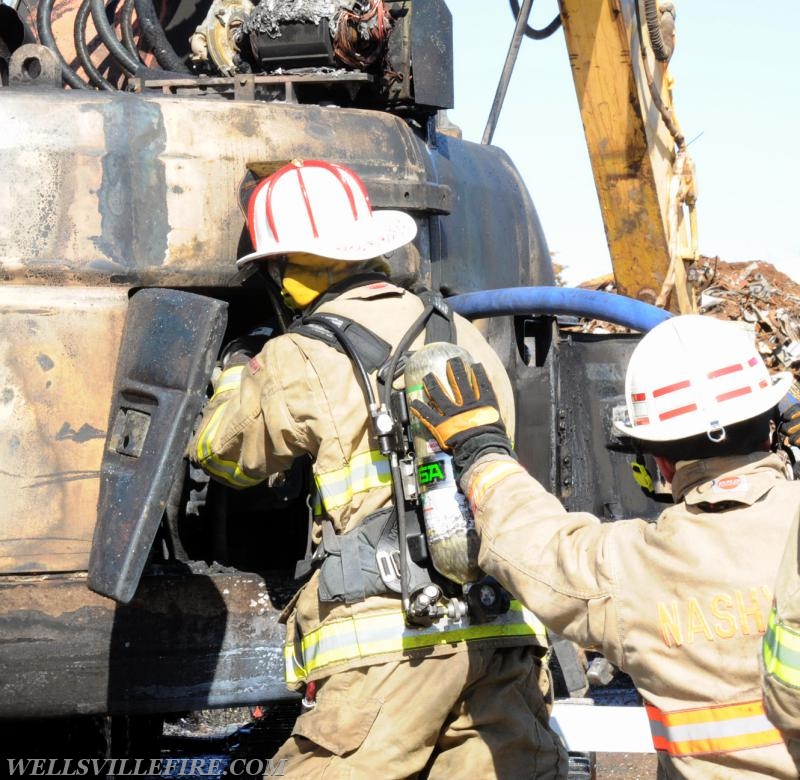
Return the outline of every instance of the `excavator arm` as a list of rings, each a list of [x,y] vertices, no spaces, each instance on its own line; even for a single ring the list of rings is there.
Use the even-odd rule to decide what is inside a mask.
[[[697,257],[694,220],[695,193],[692,164],[672,106],[671,80],[667,66],[674,44],[674,6],[657,0],[559,0],[560,11],[593,172],[617,285],[621,293],[686,312],[695,308],[685,268]]]
[[[619,293],[684,313],[697,309],[687,270],[697,258],[694,169],[674,111],[668,62],[674,47],[675,8],[665,0],[559,0],[559,15],[543,29],[536,30],[527,23],[534,0],[509,0],[518,22],[483,141],[489,142],[522,36],[540,40],[563,28],[616,283]]]
[[[695,307],[685,268],[697,258],[694,215],[695,193],[692,164],[674,112],[668,62],[674,46],[674,5],[656,0],[560,0],[559,7],[582,120],[618,289],[624,294],[688,313]]]

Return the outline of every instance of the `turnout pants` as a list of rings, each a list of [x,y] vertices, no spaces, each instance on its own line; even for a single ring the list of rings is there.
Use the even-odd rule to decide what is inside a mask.
[[[531,646],[499,648],[484,646],[447,656],[416,661],[391,662],[336,674],[318,683],[315,708],[299,716],[291,736],[273,757],[275,762],[286,758],[284,778],[359,780],[422,778],[441,780],[471,777],[485,779],[567,778],[568,756],[558,737],[549,727],[548,706],[542,691],[549,692],[549,676],[537,656],[538,651]]]

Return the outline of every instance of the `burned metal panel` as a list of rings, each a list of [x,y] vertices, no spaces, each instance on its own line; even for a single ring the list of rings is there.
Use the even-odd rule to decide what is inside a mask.
[[[624,384],[625,370],[631,354],[640,338],[638,334],[597,334],[567,333],[562,331],[560,340],[556,343],[554,357],[556,367],[555,386],[556,442],[554,462],[556,494],[569,511],[588,511],[605,520],[633,517],[655,518],[662,511],[660,505],[644,495],[632,476],[630,465],[632,454],[618,450],[620,439],[615,435],[612,423],[613,409],[624,405]]]
[[[636,516],[654,520],[664,506],[645,496],[633,478],[630,465],[632,454],[624,450],[624,439],[615,435],[612,425],[614,409],[624,405],[624,376],[629,357],[641,337],[637,334],[584,334],[565,331],[553,317],[517,317],[515,333],[499,342],[489,338],[503,359],[516,390],[517,428],[515,446],[521,462],[545,488],[556,496],[569,511],[587,511],[606,521]]]
[[[554,491],[555,429],[554,377],[555,363],[551,347],[554,317],[519,316],[476,320],[475,324],[482,330],[506,367],[514,389],[516,414],[515,451],[521,463],[547,490]]]
[[[554,430],[552,396],[552,375],[550,366],[540,366],[520,364],[511,376],[514,383],[517,421],[515,441],[515,449],[520,461],[531,474],[549,490],[553,490],[554,458],[556,454],[554,439]]]
[[[290,696],[283,683],[282,641],[284,632],[266,582],[259,576],[235,572],[190,574],[145,577],[135,599],[125,607],[89,591],[84,577],[33,577],[0,579],[0,718],[34,717],[98,713],[155,713],[258,703]]]
[[[164,512],[172,485],[185,467],[183,456],[197,415],[201,410],[227,322],[225,302],[187,292],[167,289],[145,289],[134,294],[130,301],[114,384],[114,394],[102,467],[97,521],[89,564],[89,586],[97,592],[127,604],[135,592]]]
[[[427,0],[423,3],[406,0],[391,0],[385,3],[395,20],[388,42],[386,61],[399,77],[386,78],[386,94],[389,104],[397,110],[418,111],[422,108],[431,113],[436,109],[453,107],[454,96],[453,67],[452,15],[443,0]]]
[[[114,373],[127,304],[126,291],[109,289],[8,286],[0,286],[0,493],[4,497],[0,528],[0,573],[86,570],[96,514],[100,469]]]
[[[443,0],[428,0],[424,3],[411,3],[413,22],[411,30],[411,50],[413,69],[414,95],[416,103],[441,108],[452,108],[454,104],[452,16]]]
[[[457,294],[481,289],[554,284],[554,277],[548,249],[538,216],[524,182],[508,156],[498,148],[464,141],[441,135],[437,139],[437,153],[434,158],[437,168],[438,180],[452,189],[451,215],[437,218],[439,244],[432,249],[434,263],[433,281],[449,294]]]

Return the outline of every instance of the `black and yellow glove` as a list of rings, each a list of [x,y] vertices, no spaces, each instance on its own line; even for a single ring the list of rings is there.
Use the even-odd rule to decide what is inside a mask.
[[[454,470],[457,479],[480,457],[490,452],[500,452],[516,457],[502,421],[496,396],[483,366],[479,363],[468,366],[460,357],[447,360],[446,371],[450,392],[444,387],[435,374],[429,372],[423,379],[423,386],[430,405],[418,400],[411,401],[411,411],[430,432],[442,449],[452,451]]]
[[[780,421],[778,427],[778,431],[781,436],[786,438],[791,446],[800,447],[800,403],[795,403],[781,411]]]

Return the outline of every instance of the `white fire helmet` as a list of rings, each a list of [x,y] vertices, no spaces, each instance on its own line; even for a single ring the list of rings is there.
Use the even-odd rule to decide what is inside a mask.
[[[615,421],[615,426],[626,435],[648,441],[671,441],[706,433],[714,442],[725,439],[725,427],[754,417],[776,406],[789,390],[793,377],[787,372],[770,375],[756,348],[755,339],[736,323],[700,315],[683,315],[670,318],[657,325],[644,336],[633,352],[626,373],[625,390],[629,422]]]
[[[416,223],[408,214],[394,210],[373,211],[364,183],[353,171],[343,165],[319,160],[294,160],[259,183],[249,199],[247,219],[254,251],[238,260],[236,266],[241,267],[251,261],[289,253],[305,253],[326,258],[355,262],[374,258],[405,245],[413,239],[417,231]]]

